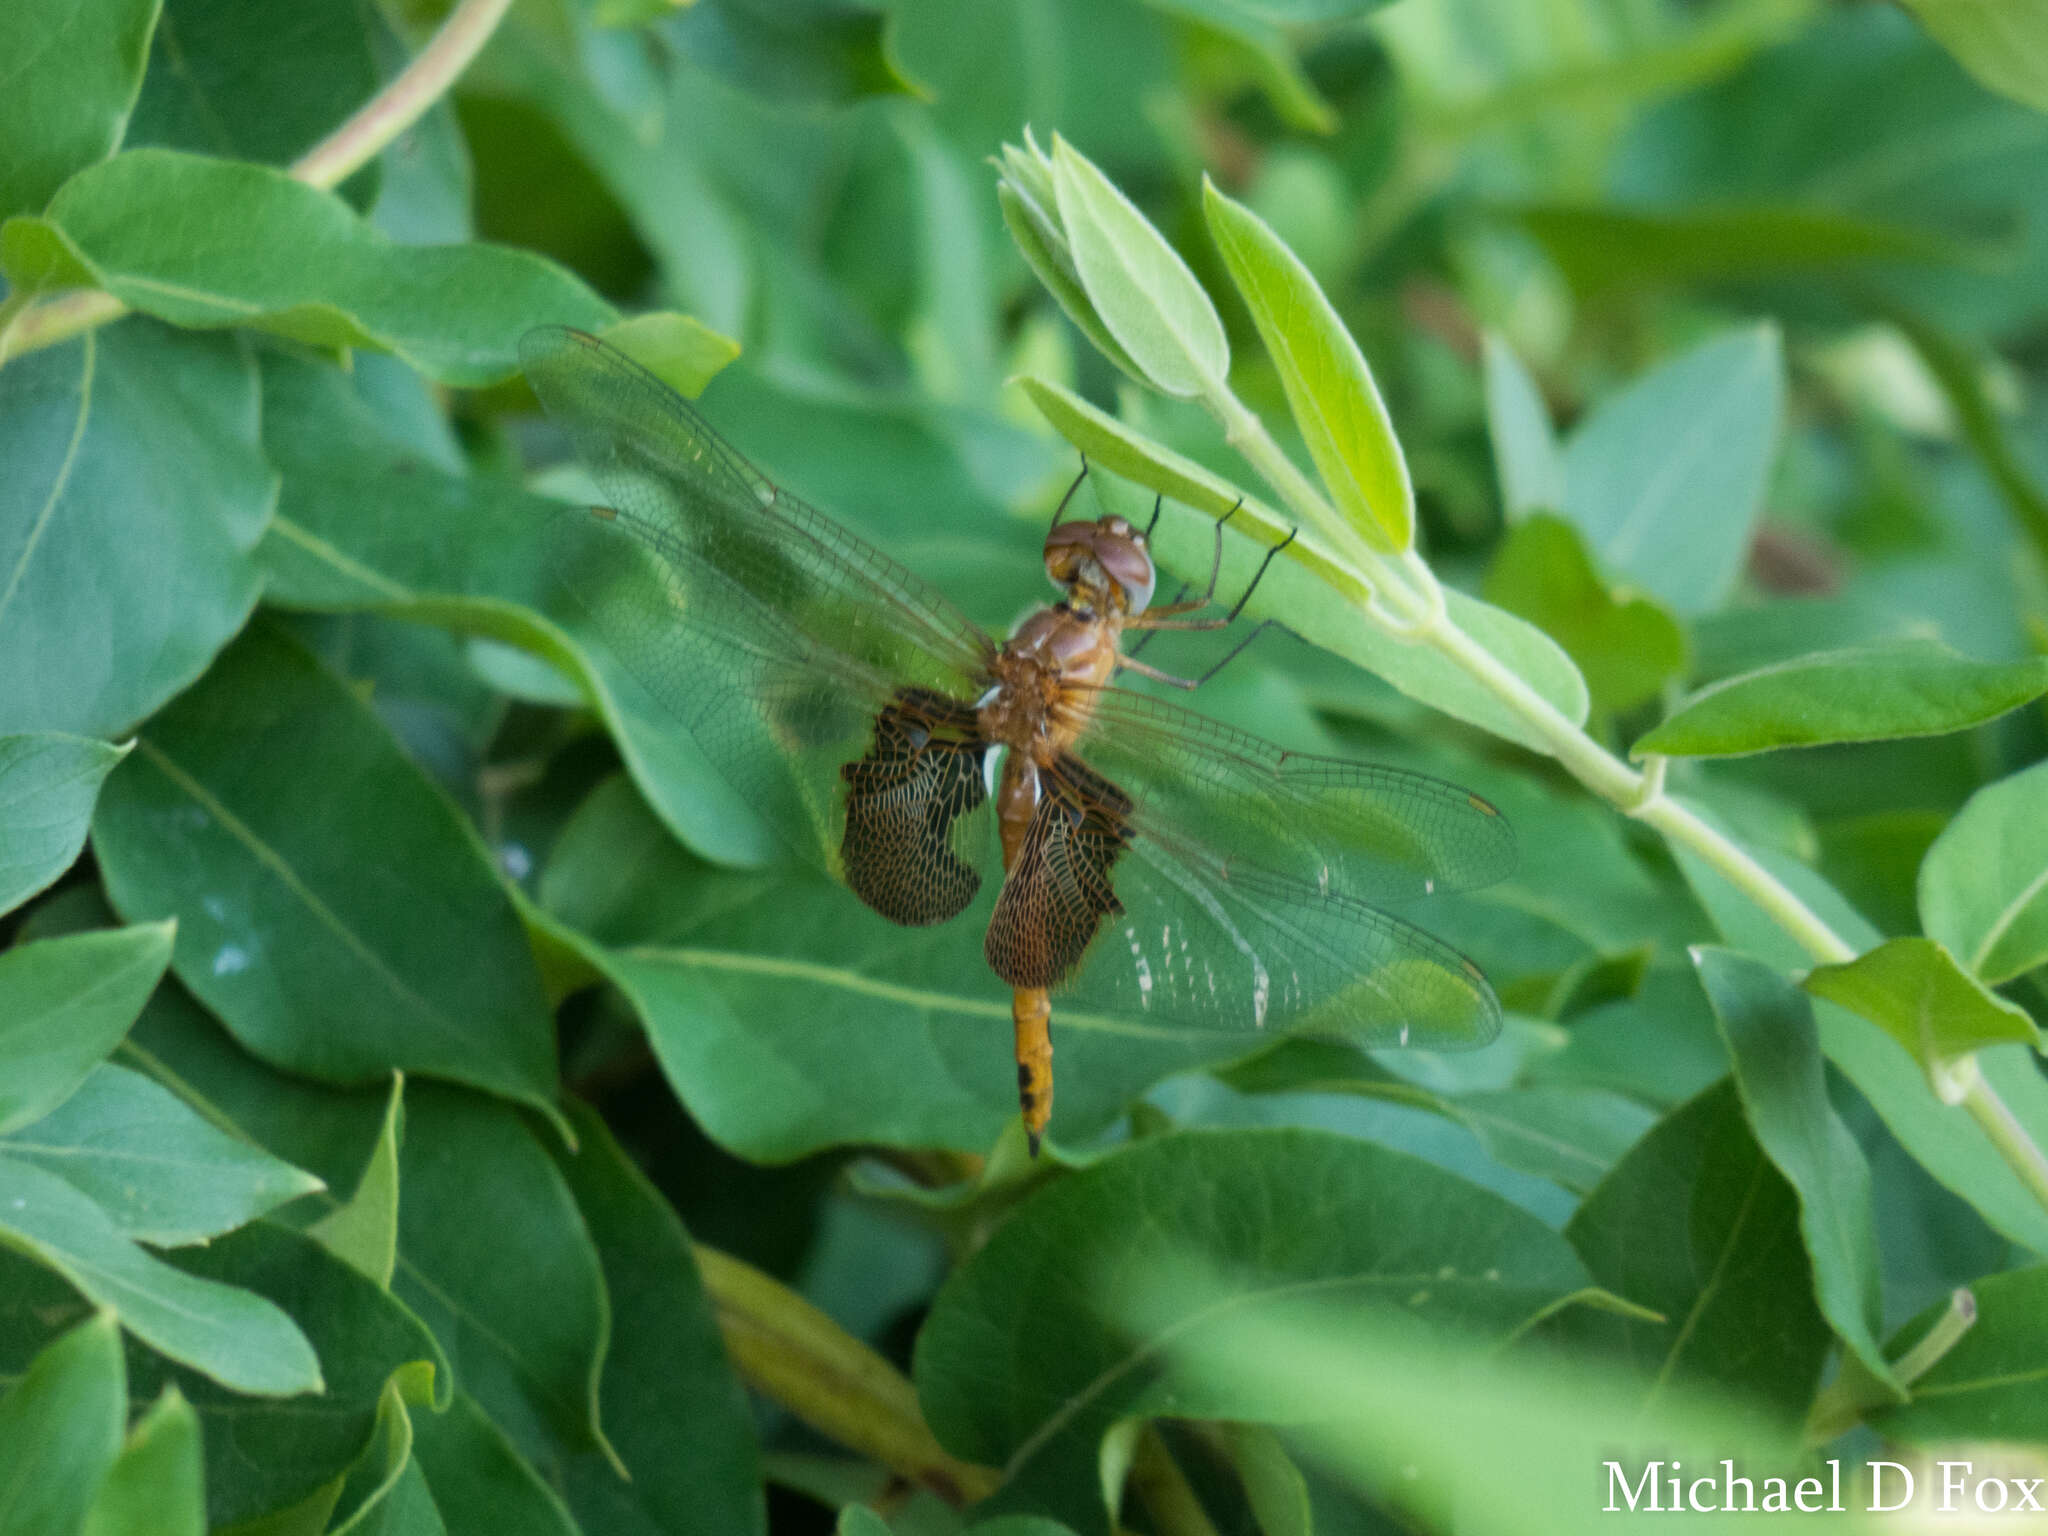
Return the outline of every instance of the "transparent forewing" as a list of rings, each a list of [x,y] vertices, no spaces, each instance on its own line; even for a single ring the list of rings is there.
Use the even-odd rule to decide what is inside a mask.
[[[1202,844],[1134,818],[1109,871],[1118,907],[1105,914],[1077,968],[1057,987],[1059,1009],[1140,1018],[1218,1032],[1314,1032],[1366,1044],[1448,1048],[1484,1044],[1500,1031],[1500,1004],[1476,966],[1443,942],[1359,899],[1234,860],[1228,865]]]
[[[870,904],[900,922],[938,922],[971,899],[993,840],[982,784],[986,750],[973,733],[971,706],[994,646],[972,624],[887,557],[771,485],[713,433],[692,408],[628,360],[581,333],[551,330],[530,336],[521,354],[540,399],[568,432],[611,504],[562,513],[551,534],[558,580],[626,670],[693,733],[719,771],[799,852],[848,879]],[[922,857],[932,864],[923,885],[900,861]],[[849,827],[849,796],[861,812]]]
[[[1516,862],[1516,840],[1505,818],[1491,804],[1455,784],[1401,769],[1281,750],[1242,731],[1145,695],[1108,687],[1094,695],[1092,717],[1077,752],[1130,798],[1133,827],[1185,838],[1220,870],[1254,867],[1320,892],[1368,902],[1404,902],[1435,893],[1480,887],[1507,876]]]

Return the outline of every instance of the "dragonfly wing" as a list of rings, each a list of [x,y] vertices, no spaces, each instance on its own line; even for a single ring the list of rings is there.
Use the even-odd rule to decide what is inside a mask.
[[[952,915],[972,899],[992,847],[981,742],[971,706],[994,646],[970,622],[886,556],[774,486],[720,440],[689,405],[613,350],[577,332],[547,331],[530,336],[521,353],[540,399],[566,429],[612,505],[561,514],[552,533],[554,571],[573,604],[621,666],[693,733],[714,765],[798,852],[838,874],[869,904],[899,923],[930,923]]]
[[[1505,818],[1490,803],[1454,784],[1405,769],[1285,751],[1251,735],[1147,695],[1112,687],[1100,690],[1078,753],[1132,800],[1134,821],[1196,834],[1221,864],[1233,868],[1243,860],[1321,891],[1386,904],[1489,884],[1510,874],[1516,862],[1516,840]]]

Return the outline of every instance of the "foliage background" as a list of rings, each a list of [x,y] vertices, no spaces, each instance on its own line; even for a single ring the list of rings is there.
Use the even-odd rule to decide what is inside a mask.
[[[1785,0],[899,0],[892,4],[544,0],[455,10],[489,45],[414,125],[360,165],[326,136],[424,79],[435,8],[354,0],[17,0],[0,36],[0,907],[0,1531],[527,1532],[1247,1532],[1582,1529],[1616,1451],[1774,1467],[1995,1440],[2020,1467],[2048,1441],[2048,1089],[2035,1048],[2048,936],[2042,565],[2048,520],[2048,15],[2037,0],[1892,5]],[[1505,806],[1525,856],[1504,886],[1431,904],[1424,921],[1484,963],[1512,1013],[1500,1043],[1462,1058],[1063,1031],[1053,1151],[1022,1160],[1001,1004],[970,934],[893,932],[812,875],[769,865],[761,830],[552,593],[542,530],[574,478],[511,370],[524,328],[661,314],[636,340],[749,454],[1000,628],[1040,593],[1035,542],[1075,459],[1035,408],[1069,391],[1247,490],[1264,491],[1195,406],[1137,387],[1059,312],[1006,232],[989,162],[1029,127],[1073,144],[1145,210],[1221,306],[1235,392],[1305,464],[1284,388],[1208,229],[1205,173],[1285,240],[1361,344],[1406,454],[1423,548],[1439,576],[1546,631],[1572,662],[1516,628],[1515,660],[1581,697],[1593,741],[1668,755],[1668,787],[1762,867],[1747,887],[1605,806],[1484,702],[1405,666],[1291,562],[1266,600],[1310,643],[1270,634],[1202,695],[1203,708],[1279,741],[1429,767]],[[1756,896],[1791,890],[1846,946],[1818,956]],[[1195,574],[1209,540],[1199,506],[1167,523],[1167,564]],[[957,991],[892,990],[916,946]]]

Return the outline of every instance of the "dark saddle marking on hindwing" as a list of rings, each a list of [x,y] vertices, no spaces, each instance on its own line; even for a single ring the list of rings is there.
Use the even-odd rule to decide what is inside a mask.
[[[1125,910],[1112,889],[1112,869],[1131,837],[1127,819],[1133,802],[1113,784],[1068,753],[1041,776],[1042,796],[1016,861],[1003,886],[985,940],[985,955],[997,975],[1014,987],[1054,987],[1076,968],[1104,918]]]
[[[906,686],[877,716],[871,748],[863,758],[840,767],[849,791],[841,850],[846,882],[865,903],[890,920],[908,926],[927,926],[953,917],[971,902],[980,886],[980,873],[954,851],[953,825],[987,801],[984,763],[988,749],[972,707],[932,690]]]

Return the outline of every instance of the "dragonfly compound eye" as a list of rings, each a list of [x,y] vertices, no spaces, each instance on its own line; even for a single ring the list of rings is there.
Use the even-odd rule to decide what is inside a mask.
[[[1105,526],[1097,530],[1093,543],[1095,557],[1102,571],[1124,594],[1126,610],[1131,614],[1141,613],[1150,602],[1155,586],[1155,573],[1152,561],[1140,535],[1119,517],[1111,520],[1122,525],[1122,532],[1114,531]]]

